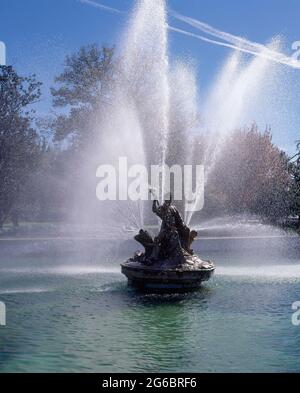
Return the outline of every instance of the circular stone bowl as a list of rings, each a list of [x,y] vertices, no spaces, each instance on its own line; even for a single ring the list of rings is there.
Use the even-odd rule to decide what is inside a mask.
[[[202,282],[209,280],[215,271],[214,263],[200,260],[197,256],[192,256],[192,263],[188,263],[178,266],[171,266],[169,261],[165,263],[161,261],[150,266],[144,264],[138,261],[131,259],[121,264],[122,272],[127,278],[130,286],[149,292],[165,292],[169,293],[186,292],[194,291],[200,288]]]

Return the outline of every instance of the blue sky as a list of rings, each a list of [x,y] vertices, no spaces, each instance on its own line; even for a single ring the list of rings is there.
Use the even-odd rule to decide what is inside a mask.
[[[41,115],[49,113],[51,102],[49,90],[54,78],[61,70],[65,55],[77,50],[82,45],[95,42],[111,45],[118,43],[119,38],[126,25],[128,14],[134,4],[134,0],[99,0],[100,3],[124,11],[122,14],[110,12],[83,4],[76,0],[0,0],[0,40],[5,42],[7,47],[7,62],[15,66],[21,74],[36,73],[38,78],[44,82],[43,97],[37,108]],[[284,38],[284,51],[287,56],[292,54],[292,43],[300,40],[300,5],[298,0],[253,0],[249,1],[223,0],[168,0],[169,7],[183,14],[205,22],[221,30],[261,43],[267,43],[273,36],[280,35]],[[230,53],[229,49],[205,43],[193,38],[170,32],[170,51],[171,57],[183,56],[193,58],[196,65],[200,90],[205,92],[216,76],[219,69]],[[290,151],[296,138],[300,139],[298,107],[300,103],[300,94],[297,88],[300,84],[300,70],[293,70],[282,66],[282,72],[288,72],[290,82],[287,88],[291,89],[288,104],[292,120],[283,131],[282,124],[273,124],[275,142]],[[173,26],[198,33],[192,28],[172,18],[169,23]]]

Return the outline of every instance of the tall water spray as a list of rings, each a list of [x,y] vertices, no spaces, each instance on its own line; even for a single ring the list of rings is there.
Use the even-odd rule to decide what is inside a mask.
[[[95,165],[110,165],[118,169],[118,179],[124,182],[127,176],[126,168],[117,168],[120,157],[127,158],[128,169],[134,165],[142,165],[149,168],[151,164],[164,166],[167,156],[169,125],[169,71],[166,10],[165,0],[144,0],[138,1],[119,44],[118,57],[114,77],[109,83],[106,95],[109,102],[102,111],[97,127],[99,136],[99,140],[92,154]],[[100,221],[114,233],[121,234],[123,228],[130,228],[135,231],[144,226],[145,211],[143,201],[129,201],[126,195],[118,195],[117,201],[98,202],[96,209]],[[158,197],[162,198],[164,188]],[[123,184],[125,190],[129,184]],[[90,207],[92,216],[94,208]],[[133,236],[129,232],[127,236]]]
[[[239,52],[235,52],[230,56],[221,70],[206,99],[201,102],[201,111],[203,118],[203,122],[199,131],[205,135],[206,143],[206,150],[203,163],[205,167],[205,186],[206,186],[214,169],[229,134],[237,128],[251,125],[255,121],[259,111],[258,104],[260,97],[264,102],[270,94],[276,94],[272,90],[278,74],[278,68],[265,57],[263,52],[269,49],[276,50],[281,45],[279,41],[274,40],[266,49],[262,49],[261,57],[254,57],[251,62],[246,62]],[[189,224],[193,216],[193,212],[190,212],[187,217],[187,223]],[[267,105],[265,101],[262,105]],[[276,112],[276,107],[272,109]],[[203,197],[198,194],[198,198]]]
[[[137,2],[120,45],[119,55],[120,59],[117,65],[116,76],[109,86],[109,95],[111,103],[106,109],[103,118],[98,126],[102,136],[99,145],[97,156],[104,164],[111,164],[116,167],[119,157],[127,157],[129,166],[140,163],[148,168],[152,165],[159,165],[163,169],[158,198],[163,199],[165,182],[164,173],[164,165],[185,164],[192,144],[192,130],[195,125],[197,117],[197,87],[193,69],[182,61],[176,61],[174,65],[170,67],[168,53],[168,28],[166,10],[166,2],[162,0],[142,0]],[[119,200],[115,203],[102,203],[103,209],[100,216],[107,218],[111,228],[130,226],[136,230],[147,222],[149,215],[145,209],[145,204],[141,201],[131,201]],[[149,210],[149,202],[146,208]]]
[[[270,80],[276,69],[270,66],[270,62],[265,57],[255,57],[249,62],[236,53],[231,54],[206,97],[198,98],[197,83],[193,67],[180,59],[170,64],[168,54],[168,28],[165,0],[139,0],[134,9],[119,45],[118,58],[113,78],[108,85],[107,96],[109,103],[104,106],[97,121],[99,140],[92,154],[95,165],[110,164],[117,168],[119,157],[127,157],[128,165],[141,164],[146,167],[152,165],[177,164],[182,165],[196,163],[205,165],[206,177],[207,182],[222,149],[227,135],[237,127],[242,127],[249,121],[255,121],[257,97],[268,95],[271,91],[265,91],[265,80]],[[112,233],[121,232],[125,226],[136,230],[148,223],[148,216],[145,212],[145,206],[149,209],[149,203],[145,204],[141,201],[129,201],[123,196],[114,202],[98,202],[96,208],[90,207],[92,217],[97,216],[105,228],[109,228]],[[203,133],[208,147],[201,163],[198,157],[192,157],[195,137]],[[183,211],[185,219],[189,225],[193,217],[193,212]],[[125,168],[120,168],[118,172],[119,177],[125,174]],[[162,198],[164,191],[162,186],[160,197]],[[277,43],[272,43],[273,49]],[[127,237],[133,236],[128,232]]]
[[[129,27],[122,47],[123,58],[122,56],[121,72],[126,92],[134,102],[141,124],[143,132],[144,146],[147,146],[146,153],[147,165],[158,164],[164,165],[166,160],[169,128],[169,76],[168,43],[166,12],[166,5],[164,0],[143,0],[138,2],[129,23]]]

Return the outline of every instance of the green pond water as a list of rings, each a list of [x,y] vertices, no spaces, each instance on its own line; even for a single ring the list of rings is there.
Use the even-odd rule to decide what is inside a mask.
[[[145,295],[128,288],[125,277],[120,274],[119,263],[130,255],[136,246],[130,243],[120,244],[116,252],[113,245],[108,246],[104,242],[62,241],[40,241],[0,242],[0,301],[5,302],[7,314],[7,325],[0,328],[0,372],[215,372],[295,372],[300,371],[300,327],[292,324],[292,303],[300,299],[300,242],[298,238],[273,239],[202,240],[195,247],[202,256],[216,260],[216,275],[199,292],[183,295]]]

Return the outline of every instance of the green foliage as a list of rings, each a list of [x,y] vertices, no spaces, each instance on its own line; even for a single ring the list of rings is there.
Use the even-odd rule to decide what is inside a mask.
[[[105,47],[99,48],[95,45],[91,45],[86,47],[82,47],[78,52],[66,58],[64,71],[54,80],[60,87],[51,89],[54,107],[61,108],[68,111],[68,113],[58,114],[53,124],[55,141],[61,141],[68,137],[75,146],[81,144],[90,138],[93,131],[93,127],[92,120],[97,113],[101,108],[102,103],[108,99],[106,87],[113,76],[114,70],[113,59],[114,49]]]
[[[40,140],[36,132],[32,127],[32,118],[34,111],[30,109],[30,105],[37,101],[40,96],[40,83],[36,81],[35,76],[27,77],[21,77],[10,67],[0,67],[0,74],[1,78],[0,87],[0,229],[20,197],[29,175],[37,167],[41,149]]]
[[[287,168],[287,158],[284,153],[277,148],[272,142],[272,138],[270,128],[263,133],[260,132],[255,124],[249,129],[241,130],[237,130],[230,135],[222,147],[221,153],[213,169],[207,189],[207,198],[214,199],[214,205],[221,206],[221,210],[231,213],[241,213],[246,212],[258,215],[265,218],[270,221],[275,222],[282,217],[286,217],[290,212],[290,188],[292,185],[292,180]]]
[[[300,141],[299,143],[298,141],[297,146],[298,153],[292,158],[290,163],[289,164],[289,171],[293,179],[293,184],[290,191],[292,204],[292,214],[297,215],[298,217],[298,226],[300,229]]]

